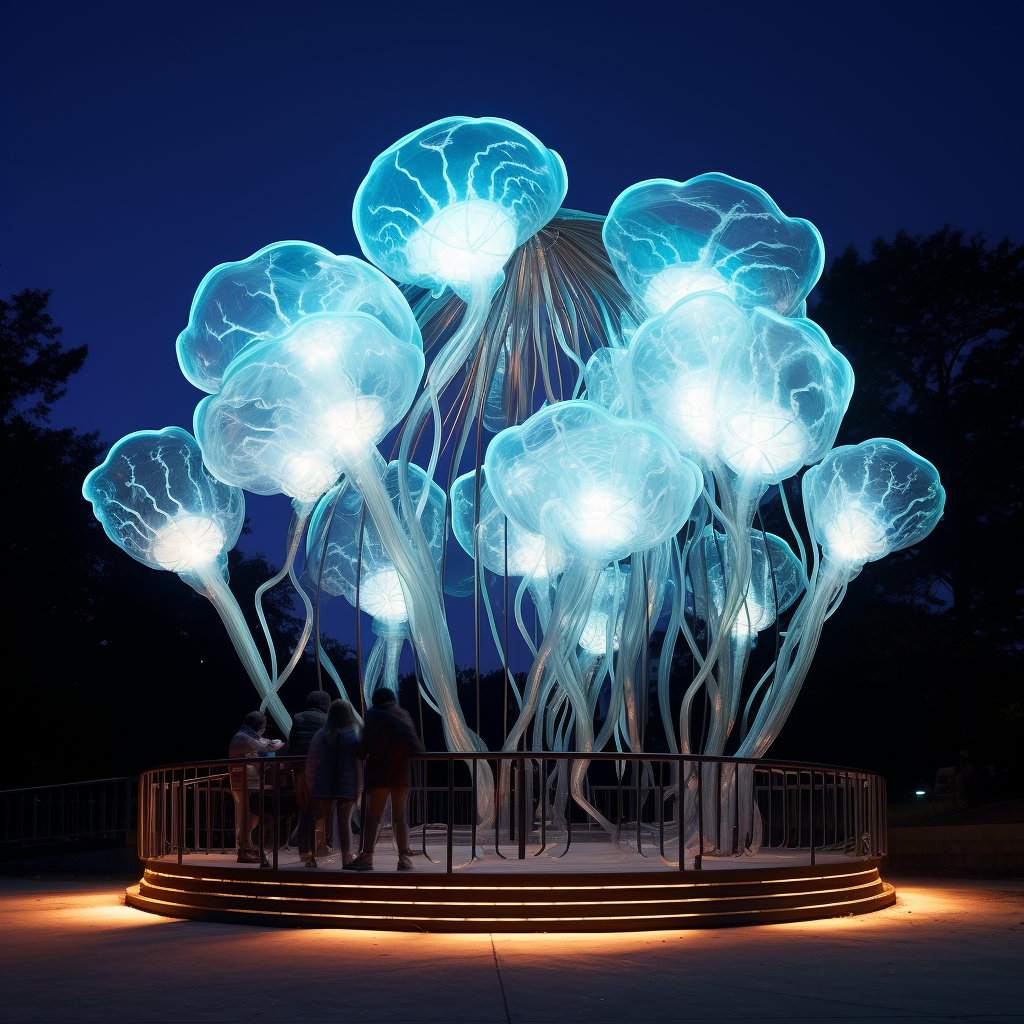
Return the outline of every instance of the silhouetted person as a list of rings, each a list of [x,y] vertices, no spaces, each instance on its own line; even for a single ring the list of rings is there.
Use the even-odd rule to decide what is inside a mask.
[[[406,805],[411,784],[409,764],[410,756],[424,750],[409,715],[398,704],[395,694],[387,689],[377,689],[373,695],[373,706],[366,713],[362,738],[356,749],[357,756],[366,758],[365,783],[367,794],[367,811],[362,830],[362,853],[346,867],[355,870],[372,870],[374,849],[381,821],[390,796],[393,828],[399,852],[398,870],[412,870],[409,828],[406,815]]]
[[[237,860],[241,863],[257,863],[259,859],[252,843],[251,833],[258,821],[258,801],[260,789],[259,772],[255,766],[247,766],[244,770],[240,767],[231,767],[230,772],[231,789],[235,805]],[[284,744],[281,740],[264,738],[267,721],[265,715],[258,711],[247,714],[242,725],[230,741],[228,756],[234,758],[265,756],[282,748]]]
[[[307,755],[305,776],[323,816],[327,843],[333,836],[333,822],[336,808],[343,867],[353,861],[351,821],[353,810],[362,792],[363,773],[361,760],[355,755],[360,736],[353,710],[346,700],[335,700],[330,706],[325,727],[315,735]]]
[[[313,737],[326,725],[330,700],[326,691],[314,690],[307,695],[305,709],[294,716],[288,743],[288,755],[304,756],[308,754]],[[304,860],[308,860],[312,854],[316,825],[317,814],[312,799],[312,784],[311,779],[299,804],[297,835],[292,838],[297,839],[300,857]],[[306,809],[302,808],[302,803],[306,803]],[[303,785],[297,781],[297,786]]]

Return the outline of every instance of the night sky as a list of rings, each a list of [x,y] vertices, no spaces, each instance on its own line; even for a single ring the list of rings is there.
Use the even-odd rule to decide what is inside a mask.
[[[310,239],[338,253],[359,253],[351,227],[351,197],[374,156],[403,134],[447,114],[497,115],[520,123],[561,154],[570,173],[567,206],[602,213],[626,186],[649,177],[685,178],[715,169],[765,187],[785,212],[813,220],[833,257],[851,242],[866,253],[872,238],[904,228],[926,234],[944,225],[1023,240],[1020,91],[1021,3],[693,4],[560,5],[232,4],[10,4],[4,13],[1,286],[6,294],[24,287],[53,288],[51,309],[67,344],[89,343],[89,361],[54,414],[54,424],[101,430],[108,443],[135,429],[190,424],[200,395],[180,376],[173,349],[196,287],[207,269],[281,239]],[[280,562],[288,504],[281,497],[249,501],[255,533],[242,542]]]

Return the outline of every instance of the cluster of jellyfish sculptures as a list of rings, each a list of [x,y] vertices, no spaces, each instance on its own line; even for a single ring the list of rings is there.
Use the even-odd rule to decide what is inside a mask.
[[[417,698],[438,715],[449,750],[464,753],[488,749],[461,706],[450,623],[470,618],[492,638],[503,690],[483,699],[514,700],[514,718],[497,744],[502,750],[643,751],[656,721],[665,747],[676,753],[762,757],[782,728],[805,679],[826,619],[866,563],[923,541],[942,515],[944,496],[935,467],[897,441],[882,438],[834,448],[855,385],[851,365],[807,314],[807,299],[825,265],[821,236],[809,221],[786,216],[763,190],[721,173],[640,182],[621,193],[604,218],[563,208],[567,174],[559,155],[518,125],[497,118],[448,117],[407,135],[374,159],[354,199],[353,222],[366,262],[307,242],[284,241],[213,269],[201,280],[175,351],[182,373],[205,395],[195,409],[192,435],[177,427],[129,434],[88,477],[83,488],[108,536],[131,557],[176,574],[213,602],[264,706],[286,734],[291,722],[278,693],[310,645],[344,699],[366,704],[377,686],[400,687],[399,664],[407,640],[415,657]],[[256,594],[265,658],[229,587],[226,556],[242,530],[245,491],[292,499],[283,567]],[[377,638],[362,669],[360,694],[349,694],[322,647],[319,609],[330,595],[369,615]],[[262,596],[287,576],[306,610],[304,631],[283,667],[262,611]],[[604,827],[613,827],[586,798],[583,757],[558,773],[557,814],[570,796]],[[758,636],[774,628],[774,659],[755,681],[745,679]],[[768,497],[781,503],[791,539],[765,532],[758,509]],[[494,779],[480,762],[478,821],[494,820]],[[517,675],[508,638],[510,620],[533,662]],[[800,476],[805,532],[792,517],[785,488]],[[685,681],[672,680],[677,649],[693,667]],[[651,674],[651,643],[661,637],[656,673]],[[648,679],[658,698],[648,709]]]

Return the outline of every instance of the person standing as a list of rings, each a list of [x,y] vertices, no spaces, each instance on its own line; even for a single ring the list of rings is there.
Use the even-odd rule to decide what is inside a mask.
[[[330,699],[324,690],[314,690],[307,695],[305,709],[294,716],[288,743],[288,754],[305,757],[308,753],[314,736],[326,725]],[[300,858],[308,862],[312,855],[316,826],[317,813],[312,800],[310,783],[304,794],[299,794],[299,805],[297,833],[293,840],[297,839]],[[301,783],[297,781],[297,790]]]
[[[373,693],[372,706],[366,713],[362,737],[356,748],[357,757],[366,758],[365,779],[368,807],[362,831],[362,851],[346,868],[361,871],[372,870],[374,850],[381,821],[390,797],[393,828],[399,852],[398,870],[412,870],[409,828],[406,807],[411,783],[409,762],[412,755],[424,751],[409,714],[400,707],[393,691],[382,687]]]
[[[321,810],[325,825],[325,838],[329,841],[333,835],[333,824],[336,809],[343,867],[353,861],[351,820],[354,807],[362,792],[362,762],[356,755],[356,747],[360,738],[354,712],[350,704],[343,700],[336,700],[330,705],[325,726],[314,737],[307,755],[305,776],[311,787],[312,795]]]
[[[251,833],[259,819],[258,811],[253,805],[257,805],[261,786],[259,772],[253,764],[245,767],[230,767],[230,781],[235,810],[237,861],[241,863],[259,863],[259,858],[252,842]],[[263,738],[267,723],[265,715],[257,711],[246,715],[243,723],[230,742],[228,754],[229,758],[253,758],[275,753],[284,746],[283,740]]]

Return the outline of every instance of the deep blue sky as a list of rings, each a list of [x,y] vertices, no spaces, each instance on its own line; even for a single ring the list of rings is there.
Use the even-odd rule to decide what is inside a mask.
[[[89,343],[89,362],[56,412],[55,423],[101,430],[109,442],[134,429],[189,424],[199,394],[179,374],[173,348],[196,286],[208,268],[283,238],[310,239],[340,253],[358,253],[350,221],[352,195],[373,157],[398,137],[445,114],[498,115],[521,123],[563,156],[570,176],[567,205],[600,213],[629,184],[655,175],[683,179],[711,169],[726,172],[764,187],[786,212],[815,221],[831,255],[902,228],[927,233],[945,224],[1023,239],[1020,59],[1024,3],[688,4],[534,4],[250,3],[52,4],[9,1],[3,16],[3,135],[0,288],[47,287],[67,344]],[[288,507],[283,499],[250,504],[258,544],[277,560]]]

